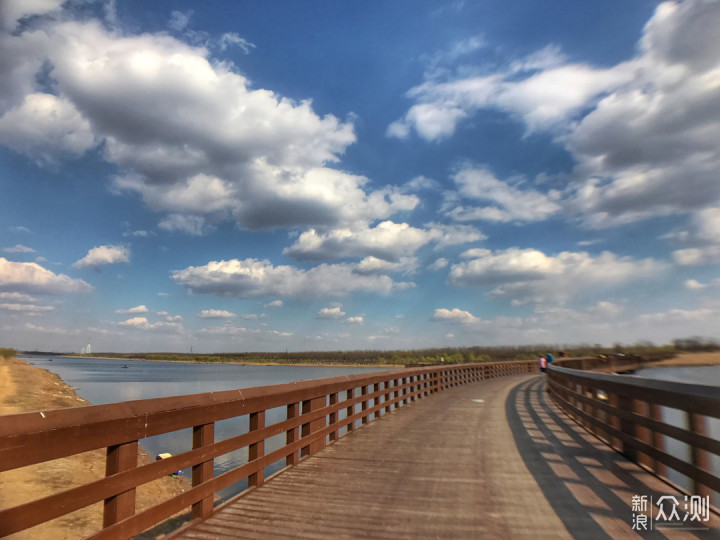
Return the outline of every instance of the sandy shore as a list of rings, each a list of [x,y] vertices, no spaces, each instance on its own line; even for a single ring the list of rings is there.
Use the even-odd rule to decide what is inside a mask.
[[[707,353],[686,353],[680,354],[673,358],[649,364],[647,367],[697,366],[720,365],[720,352],[709,352]]]
[[[105,450],[98,450],[71,457],[0,473],[0,508],[6,508],[41,498],[75,486],[84,484],[103,477],[105,470]],[[72,388],[63,382],[57,375],[15,359],[0,358],[0,414],[6,414],[89,405],[86,401],[78,397]],[[13,539],[29,539],[46,538],[50,540],[83,538],[99,530],[102,524],[102,502],[17,534],[7,537]],[[167,477],[140,487],[137,492],[137,509],[144,509],[180,493],[190,485],[186,479]],[[143,451],[138,461],[145,464],[153,459]]]

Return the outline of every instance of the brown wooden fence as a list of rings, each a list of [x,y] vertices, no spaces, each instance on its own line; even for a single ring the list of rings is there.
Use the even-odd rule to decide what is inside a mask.
[[[29,528],[99,502],[104,502],[103,529],[90,538],[129,538],[162,522],[181,511],[191,509],[194,518],[205,519],[212,514],[216,492],[246,478],[250,487],[263,485],[265,468],[278,462],[291,466],[360,426],[393,410],[436,392],[458,385],[501,376],[538,372],[536,360],[405,369],[211,393],[0,416],[0,472],[99,449],[107,450],[106,477],[35,501],[0,510],[0,537]],[[192,468],[192,489],[136,514],[135,494],[138,487],[180,470]],[[145,438],[192,427],[192,450],[138,467],[139,441]],[[249,430],[216,442],[214,434],[216,421],[248,416]],[[213,472],[214,459],[245,447],[248,452],[248,463],[217,476]],[[265,440],[285,433],[285,444],[276,450],[265,453]],[[266,411],[279,407],[285,408],[284,420],[266,425]]]
[[[548,369],[548,377],[551,393],[556,403],[580,424],[631,460],[639,463],[669,481],[668,468],[688,478],[692,485],[684,487],[697,495],[710,495],[716,506],[720,498],[720,480],[717,469],[712,470],[711,455],[720,456],[720,441],[708,435],[708,418],[720,419],[720,390],[714,387],[608,374],[592,373],[555,366]],[[667,436],[688,445],[688,459],[683,459],[682,452],[669,453],[666,448]],[[671,422],[664,418],[663,407],[675,409],[681,413],[680,421]]]

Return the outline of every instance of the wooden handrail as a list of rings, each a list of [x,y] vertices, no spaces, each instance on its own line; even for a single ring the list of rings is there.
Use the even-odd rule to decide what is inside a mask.
[[[218,392],[0,416],[0,472],[98,449],[108,449],[107,477],[38,500],[0,510],[0,537],[18,532],[101,501],[105,503],[103,528],[91,538],[129,538],[190,507],[196,518],[207,518],[212,512],[215,493],[236,482],[248,479],[250,486],[260,486],[264,480],[264,468],[281,460],[291,466],[361,425],[431,394],[459,385],[494,377],[538,372],[537,360],[494,363],[447,365],[404,369]],[[180,469],[193,469],[193,487],[180,495],[136,513],[134,490],[139,487]],[[138,441],[147,437],[187,429],[193,429],[192,450],[137,467]],[[218,420],[248,416],[249,430],[220,441],[214,441],[214,425]],[[248,448],[249,463],[217,476],[213,472],[213,459],[243,448]],[[286,433],[285,445],[268,453],[265,439]],[[286,410],[285,418],[269,425],[265,411],[280,407]]]
[[[720,418],[720,393],[716,387],[625,376],[586,372],[552,365],[547,371],[550,391],[555,402],[581,425],[618,451],[669,481],[667,469],[671,469],[691,479],[693,494],[700,495],[720,494],[720,477],[710,469],[709,453],[720,457],[720,442],[708,436],[706,431],[707,418]],[[670,437],[690,445],[690,460],[686,461],[665,451],[663,437]],[[685,426],[672,425],[662,420],[661,406],[685,411]]]

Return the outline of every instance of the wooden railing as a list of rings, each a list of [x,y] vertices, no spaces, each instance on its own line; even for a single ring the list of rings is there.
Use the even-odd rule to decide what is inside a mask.
[[[98,449],[107,449],[106,477],[38,500],[0,510],[0,537],[30,528],[98,502],[104,502],[103,528],[89,538],[130,538],[189,508],[194,518],[204,519],[212,515],[216,493],[225,487],[247,478],[250,487],[261,486],[265,479],[265,468],[276,463],[291,466],[360,426],[393,410],[436,392],[458,385],[502,376],[538,372],[536,360],[405,369],[219,392],[0,416],[0,472],[44,462]],[[192,468],[192,489],[140,512],[135,511],[136,488],[180,470]],[[192,427],[192,450],[138,467],[139,441],[145,438]],[[248,463],[214,477],[212,460],[245,447],[248,453]],[[247,416],[249,430],[215,442],[215,423],[221,420]],[[285,445],[266,453],[265,439],[285,434]],[[267,425],[266,410],[285,408],[284,420]]]
[[[631,460],[639,463],[661,477],[671,481],[668,468],[688,478],[692,485],[684,487],[701,496],[710,495],[715,505],[719,504],[720,482],[717,470],[712,471],[710,455],[720,456],[720,441],[711,437],[708,431],[708,419],[720,419],[720,390],[716,387],[589,372],[554,366],[548,369],[548,380],[551,393],[556,403],[580,424]],[[689,446],[689,459],[668,452],[665,443],[667,436]],[[664,418],[663,407],[679,410],[684,417],[672,423]]]

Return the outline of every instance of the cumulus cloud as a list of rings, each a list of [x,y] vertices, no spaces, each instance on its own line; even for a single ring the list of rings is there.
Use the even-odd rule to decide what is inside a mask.
[[[693,290],[701,290],[707,288],[707,284],[705,284],[701,283],[696,280],[692,279],[688,279],[690,280],[686,280],[684,284],[686,289]]]
[[[353,325],[363,325],[364,323],[364,317],[362,316],[352,316],[347,318],[345,322],[348,324]]]
[[[572,182],[563,193],[563,206],[569,214],[579,216],[586,226],[598,228],[633,222],[655,216],[689,213],[720,202],[720,183],[716,182],[720,163],[720,150],[714,142],[720,138],[720,91],[716,82],[720,61],[717,51],[720,43],[720,3],[697,0],[662,2],[644,28],[634,57],[617,65],[601,68],[571,61],[553,44],[496,72],[478,74],[479,67],[467,64],[429,73],[424,81],[406,94],[414,102],[405,115],[388,128],[388,135],[403,138],[414,132],[426,140],[436,140],[454,135],[458,125],[482,109],[497,109],[524,123],[528,132],[549,131],[577,162]],[[489,175],[481,179],[484,196],[491,204],[481,207],[458,206],[453,215],[457,220],[486,219],[511,222],[519,215],[536,220],[557,212],[559,201],[551,195],[500,184]]]
[[[467,311],[456,308],[449,310],[445,308],[440,308],[435,310],[431,318],[432,321],[439,321],[452,323],[476,325],[482,321]]]
[[[531,188],[523,188],[521,178],[514,181],[502,181],[498,179],[486,168],[465,167],[456,174],[453,179],[458,187],[459,195],[464,198],[486,202],[487,206],[469,206],[460,204],[447,210],[446,214],[458,221],[524,222],[542,221],[559,212],[561,208],[559,201],[562,194],[558,191],[551,191],[546,194]]]
[[[50,94],[34,93],[26,96],[22,104],[6,112],[0,118],[0,143],[17,151],[45,162],[53,162],[64,154],[76,157],[81,155],[96,144],[89,121],[83,117],[70,101]]]
[[[349,229],[336,229],[326,233],[321,233],[313,229],[302,233],[294,244],[282,252],[299,260],[323,260],[333,258],[371,256],[385,260],[396,261],[401,257],[411,255],[420,247],[429,242],[428,234],[424,230],[413,227],[405,223],[395,223],[391,221],[383,221],[373,228],[369,227],[363,227],[355,230]]]
[[[127,309],[117,309],[115,312],[118,314],[135,314],[148,313],[148,308],[144,305],[140,305]]]
[[[619,257],[609,251],[594,257],[586,252],[562,252],[553,257],[535,249],[510,248],[496,251],[476,249],[466,252],[467,261],[456,264],[451,267],[449,281],[454,286],[488,288],[491,295],[510,298],[515,303],[565,302],[573,294],[588,288],[615,285],[632,280],[656,276],[665,268],[665,264],[653,259],[635,260],[628,257]]]
[[[118,323],[121,326],[130,329],[144,331],[156,331],[164,333],[182,334],[184,330],[181,324],[177,322],[169,322],[165,321],[151,322],[145,317],[134,317]]]
[[[197,315],[203,319],[227,319],[236,317],[236,314],[230,312],[225,310],[219,310],[212,309],[208,310],[203,310]]]
[[[22,263],[9,261],[4,258],[0,257],[0,291],[9,292],[15,292],[23,294],[62,294],[84,292],[88,292],[92,290],[91,286],[83,280],[71,278],[63,274],[56,274],[35,263]]]
[[[294,101],[265,88],[253,88],[231,63],[213,59],[212,51],[234,46],[248,53],[255,45],[233,32],[215,38],[187,29],[189,13],[173,13],[170,25],[192,44],[186,43],[165,33],[134,35],[111,31],[96,20],[70,21],[71,16],[33,19],[14,33],[0,33],[0,46],[12,62],[0,62],[0,143],[43,162],[81,155],[92,148],[100,148],[102,157],[120,170],[112,186],[116,192],[135,192],[154,210],[168,215],[160,223],[165,230],[204,235],[218,221],[231,220],[246,228],[343,226],[360,221],[373,222],[416,207],[420,199],[397,188],[367,189],[368,179],[332,168],[356,138],[352,121],[315,113],[310,99]],[[50,2],[45,6],[20,7],[14,1],[11,8],[3,8],[1,24],[10,31],[21,17],[58,8],[62,2]],[[47,73],[51,84],[40,87],[35,76]]]
[[[283,301],[278,299],[265,304],[265,308],[266,307],[278,308],[283,307]]]
[[[665,236],[678,244],[691,247],[686,247],[673,251],[673,258],[678,265],[703,265],[713,263],[720,259],[720,207],[711,207],[697,212],[692,216],[688,229],[674,232]]]
[[[341,319],[346,316],[346,313],[341,310],[341,307],[337,306],[332,307],[327,307],[323,308],[317,313],[316,318],[321,319]]]
[[[427,244],[434,242],[438,248],[459,244],[479,241],[487,237],[471,225],[446,225],[431,223],[424,229],[411,226],[406,223],[397,223],[390,221],[384,221],[373,227],[361,225],[354,228],[334,229],[324,233],[313,229],[303,232],[293,245],[282,252],[298,260],[325,260],[335,258],[364,257],[397,263],[402,260],[409,261],[418,249]]]
[[[234,259],[226,261],[213,261],[204,266],[190,267],[172,272],[171,277],[177,283],[184,286],[193,293],[243,298],[253,298],[271,296],[304,297],[343,296],[357,292],[370,292],[384,294],[414,286],[406,282],[394,282],[390,277],[383,275],[363,275],[354,272],[355,266],[350,264],[322,265],[305,270],[290,266],[274,266],[268,260],[247,259],[243,260]]]
[[[556,47],[552,46],[523,60],[512,63],[506,70],[495,73],[467,77],[450,74],[446,71],[433,72],[425,82],[407,91],[407,96],[415,102],[404,116],[389,126],[387,135],[402,138],[407,137],[413,131],[426,140],[442,139],[452,135],[460,122],[468,118],[480,109],[489,108],[501,109],[522,120],[530,131],[550,128],[572,117],[596,97],[628,79],[627,69],[597,69],[586,65],[566,63]]]
[[[95,247],[89,250],[86,256],[75,262],[73,266],[77,268],[97,267],[103,265],[129,262],[130,258],[130,251],[127,247],[118,245],[104,245]]]
[[[720,62],[716,52],[720,43],[720,3],[694,0],[686,2],[666,2],[660,5],[646,27],[640,43],[640,54],[633,62],[633,78],[606,97],[567,136],[567,146],[579,162],[578,174],[591,180],[577,182],[574,202],[591,225],[602,226],[632,221],[652,216],[687,212],[718,202],[720,195],[717,172],[720,161],[720,150],[712,142],[720,136],[720,91],[715,81]]]
[[[447,259],[443,258],[439,258],[427,267],[429,268],[427,269],[435,271],[442,269],[447,267],[449,263]]]

